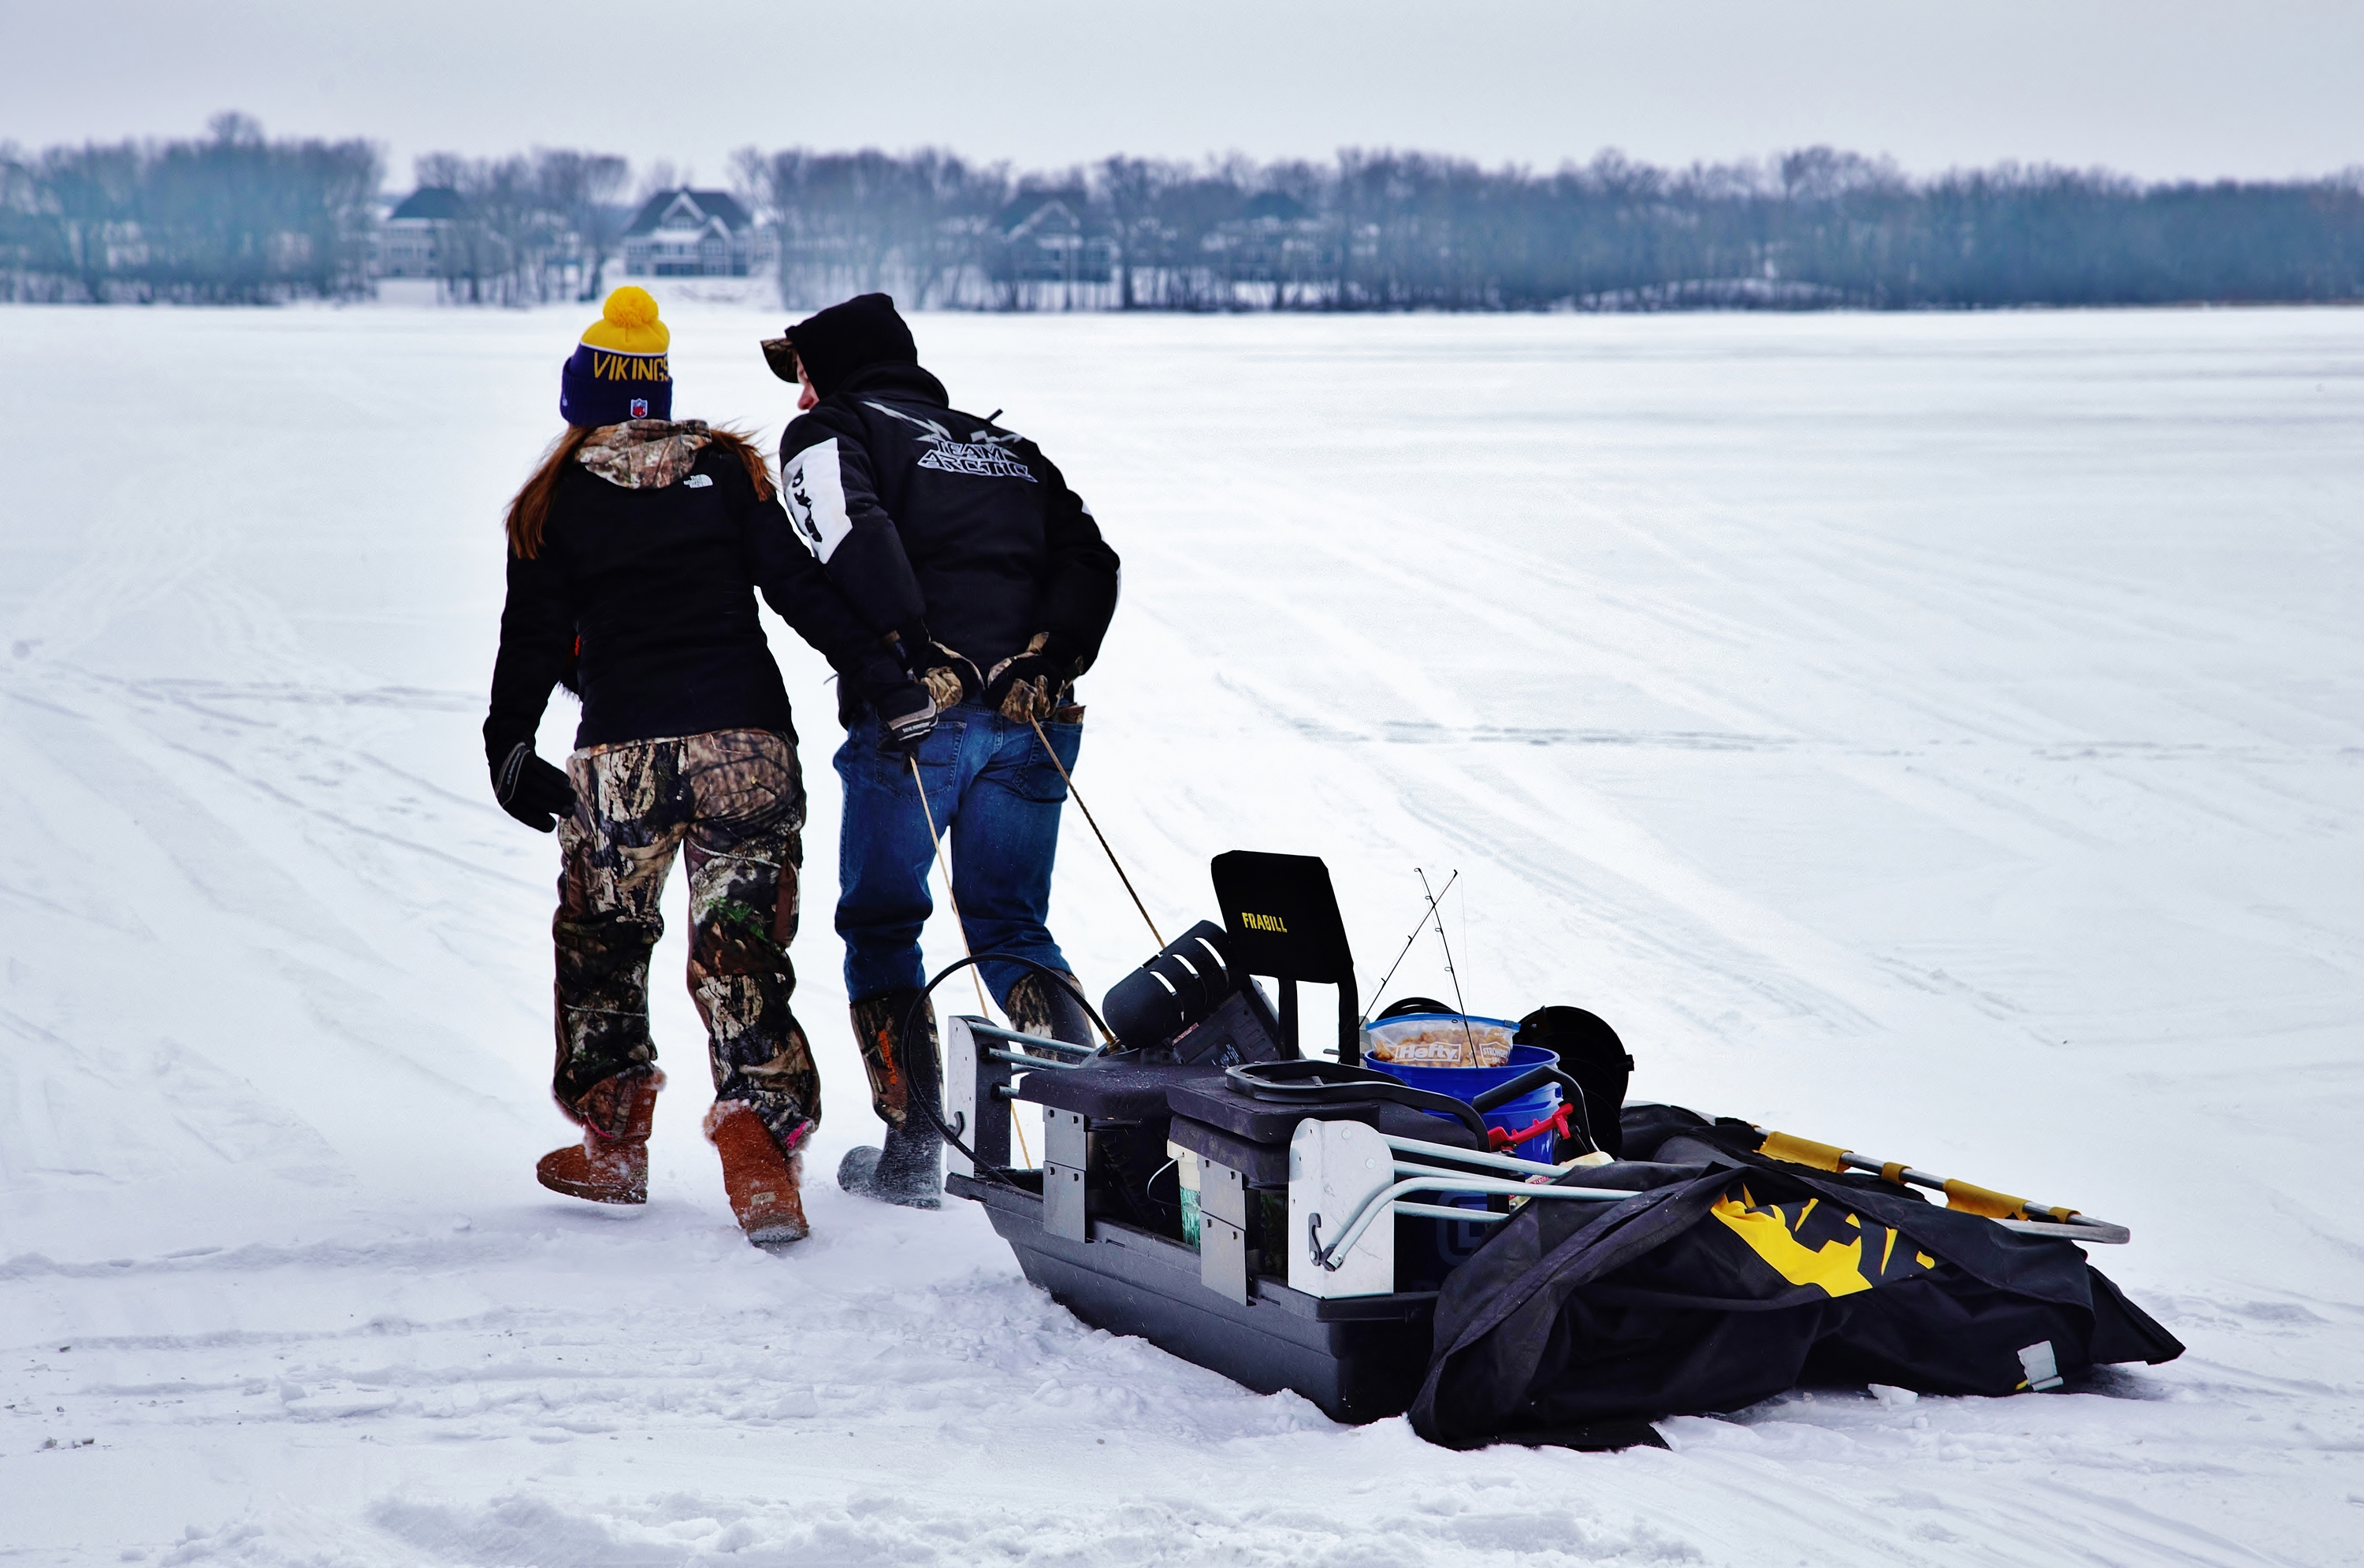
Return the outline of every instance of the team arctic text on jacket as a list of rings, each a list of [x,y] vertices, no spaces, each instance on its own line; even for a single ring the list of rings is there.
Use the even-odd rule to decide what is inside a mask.
[[[1034,443],[986,419],[953,409],[941,382],[918,365],[875,363],[857,370],[786,432],[782,449],[782,492],[792,520],[831,581],[881,633],[894,633],[916,662],[934,642],[961,655],[981,673],[1023,652],[1037,633],[1045,637],[1040,654],[1070,681],[1095,660],[1117,603],[1119,563],[1084,503]],[[850,695],[878,704],[883,694],[857,689]]]

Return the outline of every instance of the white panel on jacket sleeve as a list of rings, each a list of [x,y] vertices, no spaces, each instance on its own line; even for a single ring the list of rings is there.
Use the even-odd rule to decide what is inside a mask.
[[[800,536],[824,564],[852,528],[844,499],[837,439],[832,438],[799,451],[789,462],[784,473],[784,494],[789,516]]]

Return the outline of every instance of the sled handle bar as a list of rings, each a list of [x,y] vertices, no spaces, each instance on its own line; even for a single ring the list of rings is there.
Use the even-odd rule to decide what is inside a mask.
[[[2130,1233],[2124,1228],[2090,1219],[2075,1225],[2041,1222],[1999,1220],[1993,1222],[2005,1229],[2023,1233],[2066,1237],[2090,1244],[2122,1244],[2130,1240]],[[1492,1224],[1507,1222],[1513,1215],[1402,1200],[1391,1206],[1397,1216],[1430,1218],[1467,1223]]]
[[[1453,1221],[1481,1224],[1494,1224],[1507,1222],[1513,1215],[1483,1210],[1470,1210],[1444,1205],[1399,1200],[1392,1206],[1394,1214],[1399,1217],[1428,1218]]]
[[[1325,1246],[1320,1240],[1321,1214],[1309,1216],[1308,1239],[1314,1262],[1332,1273],[1342,1267],[1346,1255],[1379,1214],[1388,1211],[1406,1194],[1421,1191],[1621,1203],[1638,1195],[1631,1191],[1526,1184],[1504,1179],[1435,1172],[1400,1179],[1366,1199],[1349,1217],[1338,1240]],[[1398,1171],[1422,1171],[1422,1167],[1399,1164]],[[1466,1218],[1476,1211],[1454,1210],[1455,1218]]]
[[[973,1019],[969,1029],[973,1035],[1018,1046],[1035,1053],[1050,1052],[1062,1059],[1075,1058],[1078,1063],[1099,1053],[1097,1048],[1002,1029],[981,1019]]]
[[[1999,1194],[1956,1180],[1950,1180],[1900,1164],[1890,1165],[1847,1151],[1839,1157],[1847,1168],[1945,1195],[1949,1211],[1972,1213],[2018,1233],[2070,1238],[2097,1244],[2125,1244],[2132,1240],[2128,1228],[2086,1216],[2077,1211]],[[2009,1207],[2017,1212],[1992,1212]],[[1973,1201],[1965,1205],[1965,1195]]]
[[[2004,1229],[2024,1234],[2064,1238],[2089,1244],[2114,1245],[2130,1243],[2131,1234],[2129,1228],[2079,1215],[2068,1222],[2023,1220],[2005,1218],[1990,1220]]]
[[[1504,1153],[1468,1150],[1382,1133],[1382,1141],[1395,1153],[1418,1155],[1461,1164],[1476,1165],[1523,1175],[1556,1176],[1574,1167],[1525,1160]],[[1422,1168],[1438,1169],[1433,1164]]]
[[[1763,1128],[1750,1126],[1762,1138],[1756,1152],[1771,1159],[1832,1172],[1853,1171],[1874,1174],[1890,1183],[1943,1193],[1949,1211],[1970,1213],[2019,1233],[2064,1238],[2098,1244],[2125,1244],[2132,1239],[2129,1229],[2086,1216],[2071,1208],[2043,1204],[1921,1171],[1900,1162],[1884,1162],[1858,1152]]]

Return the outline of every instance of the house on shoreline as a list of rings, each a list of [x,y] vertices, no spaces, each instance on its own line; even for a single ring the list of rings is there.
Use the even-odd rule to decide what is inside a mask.
[[[624,273],[630,276],[743,276],[772,272],[776,262],[776,239],[769,228],[757,226],[740,202],[728,192],[681,187],[651,195],[626,230],[622,248]]]
[[[396,206],[373,235],[372,274],[381,278],[435,278],[442,275],[443,250],[453,227],[467,216],[465,201],[458,191],[447,186],[421,186]]]

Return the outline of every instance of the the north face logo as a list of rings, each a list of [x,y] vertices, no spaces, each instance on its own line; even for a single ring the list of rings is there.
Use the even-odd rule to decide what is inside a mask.
[[[637,419],[646,417],[648,413],[648,400],[641,398],[634,398],[630,401],[630,417]]]

